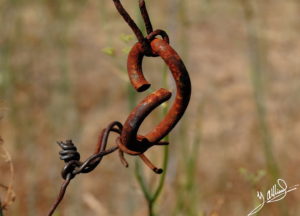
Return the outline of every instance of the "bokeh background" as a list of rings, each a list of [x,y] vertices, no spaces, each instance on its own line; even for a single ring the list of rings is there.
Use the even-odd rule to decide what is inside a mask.
[[[227,216],[246,215],[260,203],[255,194],[258,189],[264,193],[281,177],[291,186],[300,183],[300,148],[299,144],[300,132],[300,26],[300,0],[230,0],[226,1],[210,0],[147,0],[147,4],[154,28],[166,29],[170,37],[171,44],[182,57],[190,73],[193,88],[191,102],[182,120],[170,135],[168,168],[162,192],[154,206],[155,215],[193,215]],[[126,70],[127,53],[136,40],[110,0],[0,0],[0,134],[4,141],[1,147],[1,157],[5,153],[4,148],[10,153],[14,167],[14,177],[12,182],[10,164],[5,156],[0,159],[0,196],[3,204],[6,193],[5,186],[12,184],[16,197],[15,201],[4,211],[4,215],[20,215],[25,216],[46,215],[58,192],[61,182],[60,171],[64,163],[58,159],[58,140],[73,139],[85,159],[93,152],[99,132],[113,120],[124,122],[131,108],[152,91],[136,94],[128,81]],[[149,190],[155,190],[160,177],[152,173],[143,164],[139,164],[134,157],[126,156],[130,164],[129,169],[123,168],[116,153],[106,157],[96,171],[87,175],[81,175],[72,181],[65,198],[55,215],[114,215],[149,215],[146,201],[136,178],[136,165],[140,170]],[[289,193],[283,201],[265,205],[258,215],[300,215],[300,189]],[[145,73],[153,85],[152,90],[163,86],[174,91],[174,84],[170,76],[164,83],[165,66],[160,58],[145,58],[144,63]],[[162,166],[165,149],[161,147],[154,147],[146,153],[158,166]],[[123,4],[142,27],[137,0],[123,0]],[[141,134],[151,129],[162,117],[161,108],[149,117],[141,129]],[[113,135],[109,143],[114,144]]]

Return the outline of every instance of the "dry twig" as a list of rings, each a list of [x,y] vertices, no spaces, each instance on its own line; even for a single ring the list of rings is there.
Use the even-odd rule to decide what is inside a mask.
[[[4,159],[5,163],[9,164],[10,179],[9,182],[8,186],[5,185],[0,183],[0,189],[4,189],[5,193],[3,200],[0,200],[0,214],[3,214],[2,211],[8,209],[9,206],[14,202],[15,198],[15,193],[13,189],[14,170],[14,169],[11,157],[9,153],[3,144],[4,143],[2,138],[0,136],[0,150],[1,156],[0,154],[0,159]]]

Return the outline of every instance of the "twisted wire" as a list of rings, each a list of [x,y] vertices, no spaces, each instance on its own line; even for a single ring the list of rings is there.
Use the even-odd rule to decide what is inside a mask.
[[[55,202],[52,206],[47,216],[52,216],[56,209],[63,199],[64,196],[69,185],[71,180],[77,175],[81,173],[86,173],[90,172],[96,168],[99,164],[104,156],[112,153],[120,147],[116,146],[106,149],[107,145],[108,139],[110,132],[114,132],[120,135],[123,127],[120,122],[114,121],[106,128],[101,132],[94,154],[87,159],[83,162],[80,162],[80,153],[78,152],[76,147],[72,140],[68,140],[65,142],[57,142],[62,149],[59,153],[60,159],[64,161],[65,165],[62,171],[62,177],[64,180],[61,187],[60,192]]]

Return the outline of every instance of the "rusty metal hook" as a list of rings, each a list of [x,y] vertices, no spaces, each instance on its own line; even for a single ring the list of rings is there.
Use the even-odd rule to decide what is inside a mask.
[[[184,113],[189,103],[191,92],[191,85],[189,76],[185,66],[180,57],[173,48],[169,45],[167,41],[156,38],[152,40],[150,44],[153,53],[159,55],[165,62],[168,66],[174,78],[176,86],[176,95],[174,103],[163,120],[150,132],[144,136],[138,135],[137,133],[140,126],[143,121],[149,114],[153,110],[158,106],[169,99],[172,93],[165,89],[160,89],[146,97],[130,114],[125,123],[120,137],[119,148],[126,153],[136,155],[141,154],[154,145],[161,145],[160,140],[163,138],[173,129]],[[142,61],[145,54],[143,49],[143,45],[139,42],[134,45],[129,54],[127,65],[128,72],[131,83],[135,89],[139,92],[145,91],[150,87],[150,83],[145,78],[142,69]]]

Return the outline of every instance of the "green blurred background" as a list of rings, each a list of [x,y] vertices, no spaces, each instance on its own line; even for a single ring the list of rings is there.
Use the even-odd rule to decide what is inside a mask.
[[[184,117],[169,137],[170,141],[168,167],[163,189],[154,207],[156,215],[219,216],[246,215],[260,203],[255,194],[258,189],[265,193],[280,177],[290,185],[300,184],[299,164],[300,114],[298,110],[300,103],[300,0],[230,0],[226,1],[210,0],[147,0],[147,4],[154,28],[165,29],[170,36],[171,44],[183,58],[190,74],[193,88],[191,102]],[[57,140],[73,139],[84,159],[93,152],[99,132],[113,120],[124,121],[132,108],[150,92],[136,94],[128,81],[126,70],[127,53],[136,40],[110,0],[0,0],[0,134],[4,141],[4,146],[11,155],[14,167],[13,189],[17,198],[3,214],[25,216],[46,215],[58,192],[61,182],[60,171],[64,164],[58,158]],[[72,182],[65,199],[55,215],[114,215],[148,215],[147,203],[135,176],[136,159],[126,155],[130,165],[129,169],[123,168],[116,153],[106,157],[95,172],[79,176]],[[260,215],[300,215],[300,189],[288,194],[285,200],[267,205],[260,211]],[[146,58],[143,63],[146,76],[151,80],[153,90],[166,85],[164,81],[165,67],[160,58]],[[3,156],[0,160],[0,185],[12,184],[9,164]],[[156,187],[159,177],[140,164],[144,178],[151,191]],[[123,0],[123,4],[138,23],[142,25],[136,0]],[[161,109],[149,117],[141,129],[141,134],[151,129],[161,118]],[[158,166],[162,166],[163,147],[153,147],[147,154]],[[174,91],[173,78],[167,77],[167,87]],[[6,188],[0,188],[0,197],[3,203]],[[109,142],[114,143],[115,136]]]

